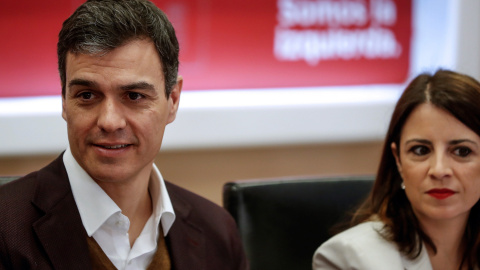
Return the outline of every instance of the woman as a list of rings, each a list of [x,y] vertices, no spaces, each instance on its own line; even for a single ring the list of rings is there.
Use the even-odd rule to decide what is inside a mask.
[[[480,211],[479,207],[480,191],[480,84],[471,77],[446,70],[439,70],[433,75],[421,74],[412,81],[400,98],[393,113],[387,134],[380,164],[375,183],[369,197],[357,211],[352,219],[351,228],[333,237],[319,247],[313,258],[313,269],[363,269],[367,270],[404,269],[479,269],[480,257]]]

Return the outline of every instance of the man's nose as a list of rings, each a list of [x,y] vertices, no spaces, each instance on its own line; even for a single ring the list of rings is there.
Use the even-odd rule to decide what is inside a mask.
[[[124,109],[122,105],[119,101],[113,100],[114,99],[105,98],[100,106],[101,106],[98,117],[97,124],[99,128],[107,132],[114,132],[118,130],[122,129],[126,127],[126,122]]]

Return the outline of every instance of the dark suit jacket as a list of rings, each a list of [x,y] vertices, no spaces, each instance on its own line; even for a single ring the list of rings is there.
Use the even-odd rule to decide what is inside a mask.
[[[86,240],[87,236],[75,203],[61,155],[57,159],[43,169],[0,187],[0,269],[91,269],[91,265]],[[176,215],[176,219],[166,238],[173,269],[184,270],[225,270],[232,269],[239,270],[248,269],[246,258],[234,221],[228,213],[220,207],[186,190],[167,182],[166,184]]]

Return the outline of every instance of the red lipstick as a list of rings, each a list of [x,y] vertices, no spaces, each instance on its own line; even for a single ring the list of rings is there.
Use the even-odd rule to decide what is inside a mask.
[[[442,200],[447,198],[454,194],[455,194],[455,192],[449,189],[432,189],[428,191],[427,190],[427,195],[428,194],[433,197],[437,199]]]

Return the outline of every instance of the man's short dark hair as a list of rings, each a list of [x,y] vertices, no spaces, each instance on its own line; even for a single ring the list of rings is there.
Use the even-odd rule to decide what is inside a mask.
[[[165,93],[168,98],[172,89],[176,84],[179,62],[178,58],[179,52],[179,47],[174,28],[164,13],[150,1],[146,0],[88,0],[77,9],[64,23],[59,35],[59,40],[57,45],[58,65],[62,88],[62,95],[65,96],[66,86],[66,57],[68,52],[85,54],[102,55],[135,39],[151,39],[154,43],[162,64],[165,81]]]

